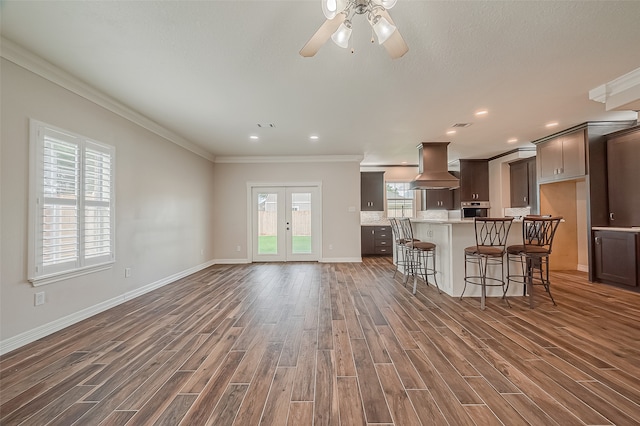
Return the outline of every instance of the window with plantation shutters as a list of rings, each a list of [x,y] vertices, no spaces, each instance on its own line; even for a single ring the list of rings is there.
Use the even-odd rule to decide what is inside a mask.
[[[31,162],[30,247],[30,280],[35,286],[110,267],[114,260],[114,172],[115,148],[37,121],[31,120]]]

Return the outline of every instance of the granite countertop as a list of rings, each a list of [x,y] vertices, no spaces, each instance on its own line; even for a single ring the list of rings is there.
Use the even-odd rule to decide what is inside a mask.
[[[636,226],[637,227],[592,227],[592,230],[596,230],[611,231],[623,232],[640,233],[640,227]]]

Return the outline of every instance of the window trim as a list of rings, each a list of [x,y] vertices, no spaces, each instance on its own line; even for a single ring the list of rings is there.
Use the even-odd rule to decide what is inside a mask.
[[[115,251],[116,247],[115,238],[115,219],[116,211],[115,204],[116,198],[115,189],[116,152],[115,147],[69,131],[30,118],[29,159],[29,191],[28,222],[29,230],[28,251],[28,281],[35,287],[52,283],[112,268],[116,260]],[[45,135],[47,131],[59,133],[66,135],[77,145],[79,150],[78,173],[79,177],[77,207],[78,213],[77,225],[79,229],[77,246],[78,258],[73,264],[60,264],[61,268],[54,267],[45,269],[41,255],[37,250],[42,244],[43,231],[41,225],[41,212],[45,197],[42,164],[43,166]],[[93,203],[86,200],[84,181],[86,172],[85,165],[85,158],[87,150],[102,151],[110,155],[110,191],[109,204],[110,248],[109,252],[92,260],[87,255],[85,233],[85,207]]]

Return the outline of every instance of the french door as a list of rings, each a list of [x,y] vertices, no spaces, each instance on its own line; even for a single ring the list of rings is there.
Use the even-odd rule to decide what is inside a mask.
[[[313,186],[278,186],[276,187],[252,187],[252,227],[253,261],[258,262],[315,261],[319,260],[319,221],[319,187]]]

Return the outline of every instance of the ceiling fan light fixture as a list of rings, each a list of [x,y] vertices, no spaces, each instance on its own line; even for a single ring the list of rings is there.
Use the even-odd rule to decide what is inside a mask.
[[[335,44],[343,48],[347,48],[352,31],[351,21],[345,20],[340,26],[332,35],[331,37]]]
[[[380,15],[376,15],[371,24],[376,35],[378,39],[378,44],[383,44],[397,29],[397,27],[393,25],[384,17]]]

